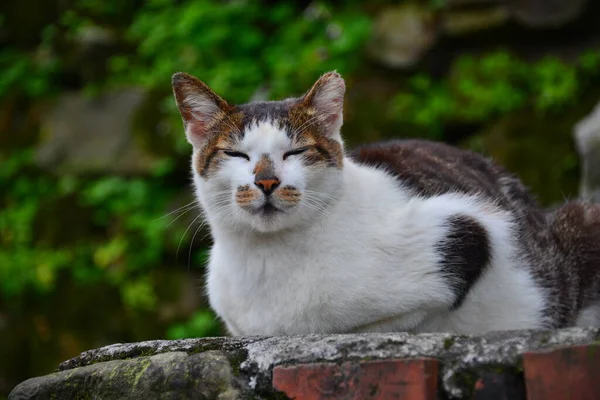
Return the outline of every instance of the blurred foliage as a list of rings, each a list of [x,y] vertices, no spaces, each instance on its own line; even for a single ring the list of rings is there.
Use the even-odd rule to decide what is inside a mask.
[[[600,51],[591,51],[582,55],[574,66],[567,65],[556,58],[548,57],[534,63],[525,63],[506,51],[498,51],[477,57],[469,54],[460,56],[454,64],[448,77],[438,82],[423,74],[417,74],[408,81],[408,90],[400,93],[393,99],[389,111],[392,118],[423,128],[430,137],[441,138],[444,126],[450,123],[481,123],[525,107],[533,109],[540,113],[554,112],[572,106],[589,80],[600,73]]]
[[[263,85],[272,99],[306,90],[318,75],[330,69],[337,69],[342,73],[350,73],[361,59],[355,55],[369,35],[370,19],[356,8],[359,2],[347,1],[344,8],[335,11],[324,3],[316,2],[303,11],[293,2],[280,2],[268,5],[258,2],[238,1],[224,2],[209,0],[186,2],[175,8],[171,0],[151,0],[137,16],[126,35],[137,47],[135,54],[112,57],[110,64],[114,80],[138,83],[146,87],[165,87],[165,80],[176,71],[183,71],[202,77],[216,92],[226,94],[228,100],[238,104],[246,101]]]
[[[28,289],[44,292],[52,290],[60,270],[66,270],[77,282],[88,283],[103,281],[119,287],[123,302],[128,307],[144,310],[154,309],[157,301],[152,284],[146,273],[162,261],[166,245],[173,242],[176,238],[165,231],[169,220],[160,218],[175,191],[165,186],[162,180],[163,170],[156,176],[145,178],[106,177],[83,180],[71,176],[53,177],[39,171],[31,164],[31,151],[23,151],[3,160],[0,172],[0,190],[3,194],[1,200],[0,224],[0,293],[8,299]],[[54,238],[49,229],[70,229],[69,224],[78,225],[82,223],[69,220],[78,217],[78,213],[90,217],[83,224],[83,231],[96,233],[88,236],[74,236],[67,242],[64,237]],[[61,202],[75,203],[68,207],[79,207],[78,212],[71,208],[68,214],[50,216],[43,212],[48,209],[60,210]]]
[[[213,313],[208,310],[203,310],[195,313],[187,322],[174,324],[167,330],[167,338],[173,340],[194,337],[216,336],[221,333],[216,318]]]
[[[50,249],[40,246],[33,246],[34,222],[37,213],[43,200],[49,197],[46,193],[52,186],[52,182],[48,177],[40,176],[25,176],[21,175],[30,158],[30,152],[23,152],[3,161],[0,170],[0,190],[3,194],[0,216],[0,286],[3,295],[10,296],[20,292],[29,285],[35,286],[39,290],[47,290],[51,288],[57,270],[69,263],[69,256],[63,249]]]
[[[57,61],[50,58],[45,58],[43,52],[44,50],[42,46],[38,54],[32,55],[28,53],[14,49],[0,51],[0,72],[0,99],[17,90],[23,92],[28,96],[32,98],[37,98],[45,96],[52,92],[53,88],[52,75],[58,66]]]

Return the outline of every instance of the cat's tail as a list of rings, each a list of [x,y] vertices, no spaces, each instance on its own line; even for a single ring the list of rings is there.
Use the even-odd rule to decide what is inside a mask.
[[[580,201],[572,201],[557,209],[551,216],[550,231],[556,245],[563,256],[564,263],[561,267],[569,270],[563,272],[565,277],[578,282],[584,302],[589,301],[600,300],[600,204],[593,204]]]

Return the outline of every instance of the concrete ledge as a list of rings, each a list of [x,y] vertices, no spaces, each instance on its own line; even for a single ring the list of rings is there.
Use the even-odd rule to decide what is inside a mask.
[[[556,377],[562,368],[569,368],[576,374],[564,374],[563,390],[570,390],[571,398],[577,398],[576,382],[592,383],[600,367],[600,328],[573,328],[557,331],[521,331],[496,333],[474,337],[445,334],[408,334],[316,335],[281,337],[211,338],[117,344],[86,352],[61,364],[57,373],[30,379],[17,386],[8,399],[55,398],[159,398],[172,396],[191,399],[276,398],[384,398],[388,396],[408,396],[417,399],[427,399],[439,396],[450,398],[488,398],[502,393],[509,398],[542,398],[549,373]],[[542,362],[536,354],[545,354]],[[523,362],[523,353],[529,353]]]

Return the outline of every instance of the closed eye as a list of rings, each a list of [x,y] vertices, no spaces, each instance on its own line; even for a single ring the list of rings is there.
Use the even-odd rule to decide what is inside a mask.
[[[286,160],[288,157],[301,154],[305,152],[310,148],[308,147],[302,147],[304,148],[300,148],[289,151],[283,154],[283,160]]]
[[[250,157],[246,154],[241,152],[226,150],[222,151],[228,156],[231,157],[235,157],[244,158],[249,161],[250,161]]]

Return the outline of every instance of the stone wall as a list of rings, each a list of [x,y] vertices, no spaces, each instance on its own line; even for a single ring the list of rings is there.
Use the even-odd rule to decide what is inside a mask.
[[[414,335],[405,333],[283,337],[211,338],[117,344],[86,352],[61,364],[58,372],[46,376],[29,379],[16,387],[9,396],[10,400],[55,398],[184,399],[389,399],[525,399],[534,400],[567,399],[594,399],[600,391],[600,382],[597,378],[600,367],[600,328],[588,329],[573,328],[559,331],[527,331],[494,333],[478,337],[459,336],[448,334],[426,334]]]

